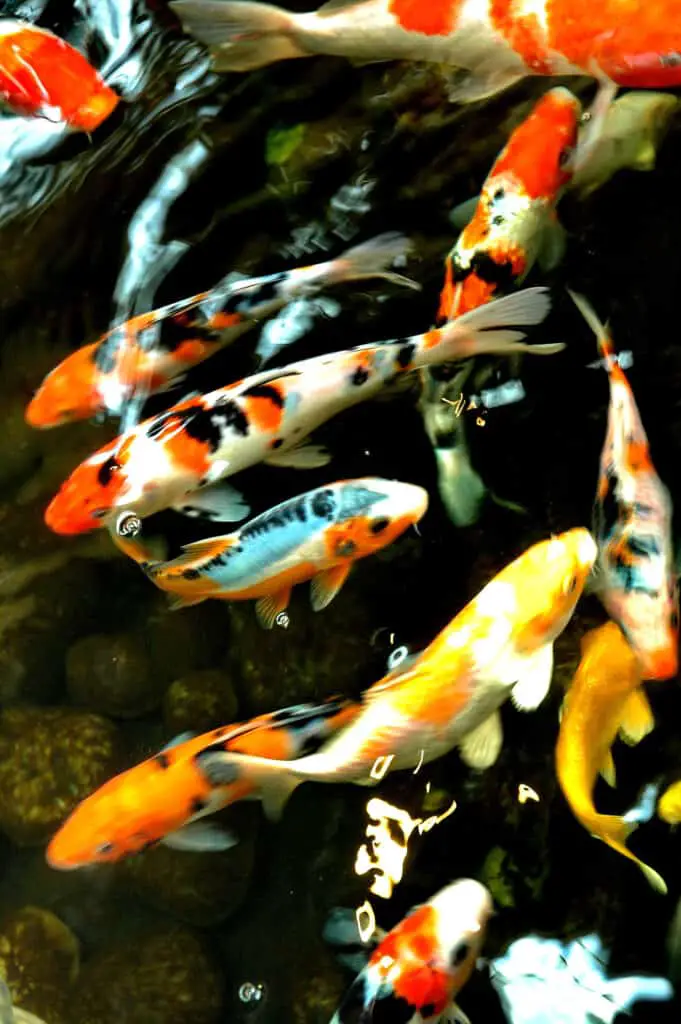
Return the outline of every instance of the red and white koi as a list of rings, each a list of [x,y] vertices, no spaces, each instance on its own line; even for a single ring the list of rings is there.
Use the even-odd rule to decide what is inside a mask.
[[[598,552],[589,531],[578,528],[534,545],[507,566],[471,600],[425,650],[402,664],[363,693],[361,710],[348,727],[313,754],[296,761],[278,762],[206,748],[199,757],[205,775],[217,784],[224,769],[227,778],[254,779],[267,816],[277,819],[293,790],[304,781],[373,785],[389,771],[412,768],[439,758],[458,746],[464,762],[481,770],[495,762],[502,745],[502,729],[498,709],[510,695],[516,707],[529,711],[539,705],[548,691],[552,675],[554,642],[569,622]]]
[[[119,102],[119,96],[106,85],[98,73],[80,52],[48,30],[20,20],[0,20],[0,99],[19,115],[41,117],[54,122],[63,122],[72,129],[91,132],[111,114]]]
[[[408,1024],[436,1024],[441,1021],[450,1024],[469,1024],[467,1017],[454,1001],[472,973],[483,944],[487,922],[493,911],[492,899],[487,889],[473,879],[460,879],[439,891],[426,903],[414,909],[380,941],[367,963],[346,994],[330,1024],[348,1024],[360,1020],[369,1024],[375,1020],[404,1021]]]
[[[229,832],[202,819],[238,800],[255,798],[253,787],[241,779],[216,787],[209,783],[197,764],[197,754],[208,746],[266,757],[298,757],[349,723],[359,706],[341,698],[332,698],[320,705],[302,704],[259,716],[244,724],[237,723],[197,736],[179,736],[154,756],[109,780],[76,807],[49,843],[45,857],[52,868],[69,870],[97,863],[117,861],[160,842],[175,849],[210,852],[230,848],[237,841]]]
[[[597,338],[599,351],[608,372],[610,391],[606,439],[601,455],[598,485],[594,513],[594,531],[599,551],[594,587],[611,617],[617,622],[638,657],[644,679],[667,679],[677,674],[678,667],[679,603],[672,539],[672,504],[669,492],[658,476],[651,459],[648,440],[629,382],[618,361],[609,333],[585,298],[571,292],[576,304]]]
[[[500,329],[500,325],[521,326],[542,322],[551,304],[544,288],[534,288],[494,301],[441,328],[408,338],[319,356],[254,376],[201,396],[193,396],[130,429],[77,466],[44,513],[47,525],[57,533],[76,534],[107,525],[122,511],[132,511],[142,518],[167,508],[202,510],[216,518],[239,520],[249,511],[238,494],[221,492],[221,508],[216,509],[216,493],[207,489],[221,480],[262,461],[276,465],[307,467],[325,465],[329,454],[313,446],[301,447],[302,439],[334,415],[380,393],[403,374],[427,365],[467,358],[475,354],[523,351],[546,355],[561,351],[563,344],[532,346],[521,340],[525,334],[516,330]]]
[[[419,486],[372,477],[336,482],[288,500],[259,515],[238,530],[226,536],[211,537],[188,544],[179,557],[169,562],[149,561],[146,551],[140,555],[138,542],[134,537],[130,548],[114,529],[112,539],[138,562],[148,577],[160,588],[175,596],[175,607],[191,606],[207,599],[240,600],[255,599],[258,619],[265,628],[272,628],[281,613],[287,609],[293,585],[311,580],[311,606],[316,612],[328,606],[343,586],[355,562],[389,545],[409,527],[420,520],[428,507],[428,492]]]
[[[188,31],[210,48],[216,71],[246,71],[282,60],[324,54],[364,61],[403,59],[449,64],[460,70],[451,90],[453,98],[465,102],[489,96],[527,76],[593,75],[629,87],[669,88],[681,85],[681,37],[676,0],[659,0],[654,5],[646,0],[346,0],[332,0],[314,13],[295,14],[269,4],[239,0],[174,0],[170,5]]]
[[[137,316],[117,326],[95,342],[77,349],[46,376],[26,410],[26,421],[33,427],[48,428],[106,413],[120,416],[128,403],[137,396],[159,393],[178,384],[188,370],[199,364],[293,300],[317,294],[323,288],[343,282],[377,278],[417,289],[417,283],[387,268],[397,259],[406,255],[412,246],[406,237],[394,232],[388,232],[350,249],[334,259],[314,265],[231,283],[220,283],[212,289]]]

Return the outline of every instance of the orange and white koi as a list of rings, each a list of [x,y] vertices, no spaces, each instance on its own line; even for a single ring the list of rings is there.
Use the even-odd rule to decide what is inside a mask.
[[[179,736],[157,754],[111,779],[80,803],[69,816],[49,843],[46,854],[47,862],[55,869],[68,870],[96,863],[116,861],[159,843],[181,850],[216,851],[230,848],[237,841],[229,832],[201,819],[239,800],[256,797],[254,787],[240,779],[216,787],[209,783],[197,763],[197,756],[206,746],[266,757],[298,757],[350,722],[359,706],[341,698],[332,698],[320,705],[303,704],[260,716],[244,724],[237,723],[194,737]]]
[[[175,0],[170,4],[188,32],[210,47],[216,71],[246,71],[281,60],[324,54],[364,61],[403,59],[451,64],[460,70],[452,89],[452,97],[463,102],[488,97],[527,75],[590,75],[610,79],[622,86],[664,88],[681,85],[681,44],[675,0],[662,0],[654,5],[645,0],[346,0],[332,0],[314,13],[295,14],[272,5],[257,2],[214,0]]]
[[[341,733],[315,753],[298,761],[269,761],[206,748],[200,756],[203,772],[217,783],[224,768],[227,777],[255,778],[266,815],[277,818],[293,790],[305,780],[330,783],[350,782],[373,786],[388,771],[412,768],[440,757],[458,746],[464,762],[481,770],[495,762],[503,742],[499,708],[509,695],[519,709],[530,710],[539,705],[549,689],[553,663],[553,644],[570,620],[597,553],[595,542],[587,530],[578,528],[534,545],[507,566],[462,610],[425,650],[408,662],[402,664],[363,693],[360,713]]]
[[[473,971],[484,940],[487,922],[493,911],[492,899],[487,889],[474,879],[460,879],[437,892],[429,901],[414,909],[382,939],[346,994],[330,1024],[348,1024],[360,1020],[369,1024],[374,1021],[403,1021],[407,1024],[436,1024],[441,1021],[451,1024],[466,1024],[468,1018],[454,1001]]]
[[[20,20],[0,20],[0,99],[18,114],[44,118],[54,122],[63,122],[73,129],[90,133],[111,114],[119,102],[119,96],[106,85],[98,73],[82,54],[50,31]]]
[[[593,835],[638,865],[651,885],[662,892],[666,892],[666,885],[660,875],[634,855],[626,846],[626,840],[639,823],[624,816],[599,814],[594,806],[593,793],[599,771],[610,785],[615,785],[615,772],[611,749],[619,732],[628,743],[636,744],[654,728],[654,718],[641,684],[641,671],[635,654],[614,621],[586,633],[581,642],[581,660],[565,699],[556,749],[556,768],[560,786],[577,820]]]
[[[418,289],[417,283],[387,269],[395,260],[409,253],[410,241],[396,232],[388,232],[350,249],[334,259],[322,263],[232,283],[220,283],[212,289],[137,316],[117,326],[95,342],[77,349],[46,376],[26,410],[26,421],[36,428],[48,428],[106,413],[118,416],[135,396],[159,393],[177,385],[189,369],[199,364],[293,300],[318,293],[322,288],[344,282],[377,278]]]
[[[229,535],[207,538],[186,545],[179,557],[169,562],[150,562],[133,537],[132,549],[126,547],[126,538],[112,530],[113,540],[137,561],[155,585],[175,596],[175,607],[194,605],[207,599],[240,600],[255,599],[258,619],[265,628],[271,628],[288,606],[293,585],[311,580],[311,606],[316,612],[328,606],[346,581],[354,562],[387,546],[425,514],[429,493],[419,486],[367,476],[320,487],[271,508]]]
[[[555,206],[570,178],[570,162],[577,146],[581,104],[569,90],[558,86],[546,93],[537,103],[530,114],[513,132],[494,164],[475,203],[475,212],[446,258],[445,284],[442,290],[438,318],[440,322],[456,317],[486,302],[500,291],[507,291],[520,284],[538,258],[547,266],[553,265],[560,256],[562,237],[555,215]]]
[[[639,659],[644,679],[667,679],[677,674],[678,667],[679,604],[672,540],[672,504],[669,492],[658,476],[651,459],[648,441],[629,382],[619,363],[608,331],[584,298],[571,292],[577,306],[598,339],[598,347],[609,376],[610,394],[606,440],[601,454],[599,478],[594,513],[594,529],[599,551],[594,587],[611,617],[618,623]]]
[[[216,492],[208,489],[222,479],[259,462],[302,467],[327,464],[329,455],[313,446],[301,447],[301,442],[311,431],[338,413],[376,395],[406,373],[426,365],[468,358],[474,354],[524,351],[548,355],[562,350],[563,344],[533,346],[522,341],[523,332],[499,328],[501,324],[526,325],[540,323],[551,307],[545,288],[534,288],[494,301],[437,330],[399,340],[323,355],[259,374],[207,394],[189,398],[130,429],[80,464],[66,481],[45,512],[45,523],[57,533],[75,534],[106,525],[121,511],[131,511],[143,518],[168,507],[197,509],[224,520],[244,518],[248,511],[239,494],[221,492],[221,508],[216,508]]]

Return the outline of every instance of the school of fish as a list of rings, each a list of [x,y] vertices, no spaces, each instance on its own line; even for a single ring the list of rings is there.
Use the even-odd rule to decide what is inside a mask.
[[[417,290],[422,285],[399,272],[413,245],[399,230],[386,231],[315,264],[234,281],[229,274],[205,290],[117,323],[102,337],[83,340],[39,383],[25,411],[26,424],[42,430],[93,418],[120,418],[120,434],[75,466],[45,510],[45,525],[60,536],[101,530],[178,609],[209,600],[252,601],[263,628],[287,625],[294,587],[309,582],[312,610],[326,609],[362,560],[395,543],[425,518],[434,496],[412,482],[374,476],[334,479],[332,454],[309,435],[359,403],[392,394],[409,378],[436,462],[439,497],[454,526],[468,527],[479,519],[488,488],[473,465],[457,395],[474,387],[489,398],[469,403],[490,413],[494,392],[482,390],[496,361],[508,359],[518,377],[522,355],[560,356],[566,341],[525,339],[552,309],[547,285],[524,286],[526,277],[550,273],[562,261],[566,239],[556,211],[566,190],[585,196],[623,167],[651,168],[659,135],[679,100],[659,90],[681,87],[681,29],[672,0],[332,0],[316,12],[297,14],[251,0],[172,0],[183,29],[209,48],[216,72],[245,72],[284,60],[328,55],[361,62],[403,60],[438,63],[452,102],[477,102],[528,76],[591,76],[597,91],[588,111],[566,85],[549,87],[508,138],[476,195],[452,214],[460,232],[444,259],[444,280],[433,321],[419,332],[265,368],[255,353],[250,375],[216,380],[210,392],[191,392],[192,370],[298,299],[358,280]],[[425,648],[404,658],[354,700],[341,696],[279,709],[199,735],[184,734],[104,784],[71,810],[47,846],[47,863],[56,870],[71,870],[128,858],[157,844],[209,854],[236,844],[239,837],[211,817],[240,800],[258,801],[274,821],[301,783],[379,785],[388,772],[414,770],[456,750],[466,767],[482,772],[498,761],[503,743],[501,707],[507,700],[524,713],[539,707],[552,689],[555,642],[567,628],[584,593],[597,594],[607,621],[582,635],[581,652],[555,728],[555,772],[566,803],[581,826],[634,865],[657,892],[667,892],[664,878],[626,845],[632,832],[655,813],[672,826],[681,821],[681,780],[648,789],[644,809],[607,815],[596,810],[598,775],[615,788],[614,740],[635,746],[656,728],[649,694],[678,674],[679,606],[670,492],[658,475],[622,355],[587,297],[569,292],[596,341],[596,366],[607,373],[609,400],[591,523],[550,535],[543,530],[469,598]],[[375,928],[368,961],[343,999],[330,1024],[379,1021],[470,1024],[457,998],[476,966],[493,908],[490,892],[472,878],[449,883],[386,933]],[[122,101],[83,53],[51,32],[27,21],[0,19],[0,97],[17,116],[45,118],[73,131],[94,133]],[[231,478],[255,465],[322,470],[330,479],[312,489],[291,486],[290,496],[255,515]],[[241,524],[188,541],[173,555],[152,517],[168,510],[205,524]],[[128,420],[151,397],[165,401],[162,411]]]

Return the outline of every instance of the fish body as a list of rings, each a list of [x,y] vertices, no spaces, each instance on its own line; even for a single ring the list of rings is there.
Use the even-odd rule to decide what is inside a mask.
[[[239,779],[219,787],[212,786],[197,765],[197,755],[207,746],[221,745],[224,749],[265,757],[296,758],[351,721],[358,706],[347,700],[333,698],[321,705],[303,704],[260,716],[244,724],[237,723],[190,738],[180,737],[157,754],[111,779],[78,805],[51,840],[46,853],[47,861],[53,868],[67,870],[95,863],[117,861],[159,842],[179,849],[212,850],[226,849],[235,844],[231,835],[198,821],[238,800],[254,798],[253,786]]]
[[[679,607],[672,538],[672,504],[669,492],[658,476],[651,459],[648,441],[629,382],[617,359],[611,338],[585,299],[572,295],[598,339],[599,352],[607,368],[610,390],[606,439],[601,455],[599,477],[594,512],[594,531],[599,549],[595,588],[609,614],[620,626],[639,659],[644,679],[666,679],[676,675],[678,668]]]
[[[523,351],[547,354],[562,350],[563,345],[531,346],[519,340],[525,335],[515,330],[496,330],[500,323],[525,324],[540,322],[548,312],[549,302],[544,289],[529,289],[482,307],[442,328],[409,338],[319,356],[251,377],[204,395],[191,397],[133,427],[78,466],[49,505],[44,520],[56,533],[75,534],[106,525],[122,510],[131,510],[142,518],[169,507],[185,508],[200,492],[228,476],[263,461],[277,465],[320,466],[329,460],[300,445],[310,432],[336,414],[374,396],[405,373],[426,365],[470,357],[473,353]],[[247,513],[242,502],[238,510],[222,509],[222,518],[240,519]],[[209,501],[210,493],[198,496]]]
[[[342,587],[355,561],[387,546],[424,515],[428,504],[428,494],[422,487],[370,477],[333,483],[286,501],[254,518],[242,528],[226,536],[212,537],[186,545],[182,555],[170,562],[152,563],[142,560],[142,568],[157,586],[175,596],[180,604],[194,604],[209,598],[236,600],[255,599],[258,618],[269,629],[288,605],[292,586],[312,579],[311,598],[314,611],[326,607]]]
[[[599,814],[594,806],[593,791],[600,772],[614,785],[614,771],[611,749],[619,731],[630,743],[637,742],[653,728],[652,714],[641,685],[641,670],[636,656],[618,626],[612,621],[585,634],[581,643],[581,660],[565,701],[556,750],[556,766],[559,783],[575,817],[589,832],[638,865],[652,886],[666,892],[666,885],[659,875],[626,848],[626,840],[637,825],[620,816]]]
[[[530,114],[514,131],[493,165],[477,200],[472,218],[464,228],[446,259],[445,283],[442,291],[438,316],[440,322],[454,318],[488,301],[500,291],[507,291],[517,286],[543,254],[546,264],[555,263],[560,253],[561,231],[555,216],[555,206],[570,178],[569,162],[577,146],[581,103],[568,89],[558,87],[548,91],[537,103]]]
[[[54,122],[63,122],[73,129],[90,133],[110,115],[119,102],[117,94],[109,88],[83,55],[49,30],[19,20],[0,20],[0,99],[16,113],[26,116],[42,117]]]
[[[154,394],[171,388],[186,372],[232,342],[241,334],[296,299],[316,294],[323,288],[347,281],[379,278],[416,288],[412,281],[387,269],[393,261],[409,252],[410,242],[397,232],[387,232],[344,252],[339,257],[317,264],[231,283],[223,282],[208,290],[132,318],[109,331],[96,342],[77,349],[47,375],[26,409],[26,421],[36,428],[48,428],[105,413],[120,415],[128,402],[141,393]]]
[[[294,14],[269,4],[222,0],[175,0],[171,5],[187,31],[210,47],[216,71],[247,71],[279,60],[326,54],[362,61],[401,59],[446,63],[460,69],[460,80],[451,91],[454,98],[465,102],[489,96],[528,75],[589,75],[607,77],[622,86],[664,88],[681,85],[680,43],[675,0],[664,0],[652,5],[645,0],[472,0],[350,0],[346,3],[333,0],[314,13]]]
[[[569,621],[596,556],[596,545],[587,530],[579,528],[534,545],[503,569],[418,656],[399,666],[363,693],[361,711],[350,725],[313,755],[292,763],[237,757],[207,748],[200,757],[205,772],[218,778],[224,769],[231,777],[236,769],[247,778],[255,771],[266,814],[277,817],[291,792],[305,779],[321,782],[352,782],[371,786],[389,770],[413,768],[436,759],[459,745],[464,761],[479,769],[496,761],[502,742],[499,707],[509,695],[521,709],[535,708],[544,698],[551,682],[553,642]]]
[[[473,971],[484,940],[487,922],[494,908],[488,889],[472,879],[460,879],[439,891],[427,903],[415,908],[382,939],[346,994],[330,1024],[349,1024],[353,1022],[403,1021],[409,1024],[435,1024],[440,1021],[462,1024],[468,1019],[457,1006],[455,999]]]

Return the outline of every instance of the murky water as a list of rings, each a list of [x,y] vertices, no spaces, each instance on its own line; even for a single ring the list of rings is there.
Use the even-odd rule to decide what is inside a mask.
[[[605,374],[587,368],[595,352],[563,289],[566,284],[590,297],[634,360],[628,371],[660,475],[679,504],[681,358],[676,337],[681,218],[678,196],[681,120],[676,114],[651,173],[622,172],[586,200],[570,194],[560,204],[569,247],[558,269],[530,279],[552,286],[554,310],[531,340],[567,342],[561,358],[522,362],[523,400],[488,409],[482,423],[465,413],[472,463],[492,493],[521,510],[488,501],[477,524],[457,530],[438,499],[435,462],[417,409],[417,386],[344,412],[314,434],[334,455],[329,467],[303,470],[258,466],[238,476],[254,514],[328,481],[372,475],[418,483],[432,495],[424,520],[379,554],[358,564],[336,601],[316,615],[299,587],[281,624],[263,632],[249,603],[209,602],[177,612],[102,531],[78,537],[58,537],[43,523],[44,508],[76,464],[116,435],[116,421],[73,423],[48,432],[30,429],[24,407],[43,377],[66,355],[128,317],[211,287],[231,271],[252,277],[330,258],[383,231],[402,231],[415,245],[401,272],[422,284],[419,292],[376,282],[344,283],[264,335],[273,364],[427,330],[435,318],[444,257],[454,237],[451,208],[477,192],[498,150],[547,85],[537,80],[465,109],[450,104],[438,69],[404,63],[360,67],[333,58],[279,65],[246,75],[215,75],[203,48],[182,34],[163,0],[4,0],[1,15],[35,19],[85,51],[124,100],[90,138],[36,118],[0,117],[0,228],[3,428],[0,439],[0,967],[16,1004],[52,1024],[215,1024],[226,1021],[326,1024],[353,976],[321,934],[332,908],[370,904],[386,930],[451,880],[468,875],[486,883],[496,903],[480,963],[460,999],[473,1024],[506,1021],[487,964],[528,933],[568,942],[596,932],[610,953],[607,975],[669,975],[666,937],[681,890],[679,835],[655,817],[638,831],[630,845],[668,881],[669,895],[654,894],[632,864],[589,836],[572,817],[556,781],[554,758],[560,701],[579,660],[579,637],[604,618],[595,597],[584,597],[557,645],[552,694],[533,714],[503,707],[504,745],[496,765],[475,774],[453,753],[418,770],[388,776],[377,789],[307,784],[295,792],[280,824],[266,821],[258,804],[242,803],[219,815],[240,842],[225,852],[197,853],[157,847],[118,863],[59,873],[45,863],[45,845],[72,807],[106,779],[156,752],[176,734],[203,731],[286,706],[339,694],[355,697],[384,674],[387,658],[402,645],[420,652],[491,577],[532,543],[575,526],[589,526],[608,398]],[[646,782],[677,777],[681,763],[681,708],[674,680],[649,689],[657,727],[638,747],[616,746],[617,790],[598,784],[597,805],[614,813],[631,806]],[[374,873],[355,870],[375,796],[421,820],[457,808],[428,830],[411,832],[402,877],[388,899],[369,892]],[[208,391],[253,372],[256,330],[192,371],[185,390]],[[168,511],[152,518],[150,532],[166,535],[172,548],[220,530]],[[678,1021],[680,999],[635,1005],[635,1021]],[[500,361],[486,388],[516,378]],[[164,409],[165,396],[155,396],[144,413]],[[581,80],[569,87],[588,97],[593,87]]]

